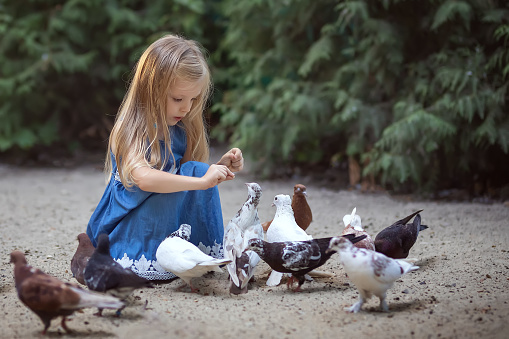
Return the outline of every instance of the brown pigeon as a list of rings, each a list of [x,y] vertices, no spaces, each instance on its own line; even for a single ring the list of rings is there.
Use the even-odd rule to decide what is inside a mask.
[[[73,275],[80,284],[86,285],[83,275],[86,266],[89,259],[93,253],[95,249],[90,239],[86,233],[82,233],[77,236],[78,243],[78,247],[71,261],[71,271]]]
[[[306,190],[306,186],[302,184],[296,184],[294,187],[294,194],[292,198],[291,206],[294,213],[295,220],[299,227],[306,231],[312,221],[312,212],[306,198],[307,194]],[[262,227],[265,232],[268,230],[272,221],[269,221],[262,223]]]
[[[294,185],[294,194],[292,199],[292,203],[291,205],[294,212],[295,219],[300,228],[306,230],[309,226],[312,221],[312,213],[309,205],[306,198],[307,197],[306,186],[300,184]]]
[[[19,251],[13,251],[10,255],[10,262],[14,264],[14,274],[15,284],[19,299],[41,319],[44,325],[43,335],[46,333],[52,319],[62,316],[61,326],[68,332],[70,332],[65,322],[67,316],[71,315],[75,311],[84,308],[91,307],[110,308],[114,309],[122,307],[123,303],[115,297],[104,295],[86,290],[75,284],[64,282],[39,270],[28,265],[24,254]]]
[[[88,261],[87,265],[83,273],[84,279],[87,286],[91,291],[104,292],[124,300],[136,289],[144,287],[154,287],[151,281],[139,276],[128,268],[125,268],[111,257],[109,247],[109,236],[104,233],[99,235],[96,249]],[[102,316],[102,310],[100,307],[97,315]],[[122,308],[117,311],[117,315],[120,315]]]
[[[375,238],[374,244],[375,244],[376,251],[382,253],[391,258],[396,259],[403,259],[408,257],[410,249],[415,243],[418,236],[419,232],[428,228],[428,226],[421,224],[421,218],[419,214],[423,210],[419,210],[404,218],[395,222],[395,223],[379,232]],[[415,217],[412,223],[408,223],[414,216]]]

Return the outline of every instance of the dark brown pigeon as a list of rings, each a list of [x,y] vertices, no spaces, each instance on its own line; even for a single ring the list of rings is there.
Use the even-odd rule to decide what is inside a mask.
[[[74,313],[74,311],[84,308],[91,307],[108,308],[117,309],[123,307],[123,302],[114,297],[100,294],[86,290],[75,284],[64,282],[39,270],[28,265],[24,254],[19,251],[13,251],[10,255],[10,262],[14,264],[14,274],[15,284],[19,299],[40,318],[44,325],[43,335],[46,334],[52,319],[61,316],[62,318],[61,325],[67,332],[71,332],[66,325],[66,317]]]
[[[387,227],[377,234],[374,242],[376,251],[394,259],[403,259],[408,257],[410,248],[415,244],[419,232],[428,228],[426,225],[421,225],[421,218],[419,214],[423,210],[419,210]],[[414,216],[415,216],[413,223],[408,223]]]
[[[95,249],[86,233],[82,233],[77,236],[78,243],[78,247],[71,261],[71,271],[74,277],[80,284],[86,285],[84,280],[83,273],[87,264],[89,259],[93,253]]]
[[[301,184],[296,184],[294,187],[294,194],[292,198],[291,206],[294,213],[294,217],[297,225],[305,231],[309,226],[312,221],[312,214],[311,209],[307,201],[307,197],[306,186]],[[262,223],[262,229],[266,232],[270,226],[273,220]]]
[[[304,241],[296,241],[274,242],[270,243],[259,239],[253,239],[249,241],[247,249],[256,252],[273,270],[283,273],[291,273],[292,275],[286,284],[289,289],[296,278],[298,281],[298,286],[293,292],[299,292],[301,286],[305,281],[305,275],[309,272],[323,265],[336,252],[332,251],[326,252],[329,246],[332,236],[325,238],[321,238]],[[353,243],[360,241],[366,237],[366,234],[359,237],[350,234],[341,236],[348,239]]]
[[[84,279],[87,286],[90,290],[107,293],[124,300],[136,289],[144,287],[153,287],[153,284],[148,280],[139,276],[131,270],[123,267],[111,257],[109,249],[109,238],[107,234],[99,234],[97,246],[94,252],[90,258],[84,271]],[[102,310],[99,308],[97,315],[102,316]],[[122,308],[117,311],[118,316],[123,308]]]

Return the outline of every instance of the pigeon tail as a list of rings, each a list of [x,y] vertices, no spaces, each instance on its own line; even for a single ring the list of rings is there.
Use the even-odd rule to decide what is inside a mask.
[[[218,266],[222,265],[226,265],[232,262],[231,260],[227,259],[213,259],[215,260],[205,261],[200,263],[197,265],[204,266],[214,266],[218,268],[219,268],[219,272],[223,272],[222,271]]]
[[[397,261],[403,271],[401,275],[403,275],[415,270],[419,269],[419,266],[416,266],[412,264],[412,263],[402,259],[395,259],[396,263]]]
[[[397,224],[400,224],[404,225],[408,223],[414,216],[419,215],[417,214],[423,211],[422,209],[421,209],[398,221]]]
[[[72,306],[73,309],[78,309],[92,307],[113,309],[117,309],[123,307],[124,303],[115,297],[81,289],[81,288],[74,287],[70,286],[70,289],[80,295],[80,300],[78,304]]]

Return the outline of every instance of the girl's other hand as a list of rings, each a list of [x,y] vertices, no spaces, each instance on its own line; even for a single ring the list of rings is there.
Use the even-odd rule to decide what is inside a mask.
[[[223,165],[227,167],[232,172],[237,172],[242,170],[244,165],[244,158],[243,158],[241,150],[238,148],[232,148],[232,149],[222,156],[220,160],[218,161],[217,165]]]
[[[223,165],[214,164],[209,167],[206,173],[202,178],[205,180],[206,189],[213,187],[224,181],[231,180],[235,178],[234,174],[227,166]]]

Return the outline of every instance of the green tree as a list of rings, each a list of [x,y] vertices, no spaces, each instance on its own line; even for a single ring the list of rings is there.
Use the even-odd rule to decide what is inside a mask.
[[[196,0],[191,1],[179,0],[172,1],[156,0],[148,2],[133,0],[78,0],[56,1],[47,0],[19,1],[0,0],[0,151],[15,148],[27,149],[40,144],[48,145],[60,141],[74,148],[81,143],[102,143],[107,138],[112,122],[125,91],[131,70],[144,49],[153,41],[166,32],[178,33],[205,42],[204,34],[211,22],[203,19],[208,6],[206,1]]]
[[[270,174],[276,166],[292,164],[308,164],[320,161],[327,163],[338,154],[357,157],[369,163],[364,169],[364,174],[377,174],[383,183],[398,189],[433,189],[451,184],[454,179],[470,180],[475,176],[503,167],[500,157],[507,157],[509,144],[509,118],[506,111],[508,61],[509,55],[507,43],[508,5],[505,1],[421,1],[401,0],[309,1],[231,1],[223,1],[225,15],[229,18],[222,47],[233,64],[225,71],[234,82],[222,101],[213,107],[222,112],[222,132],[232,130],[231,140],[238,143],[257,159],[259,166]]]

